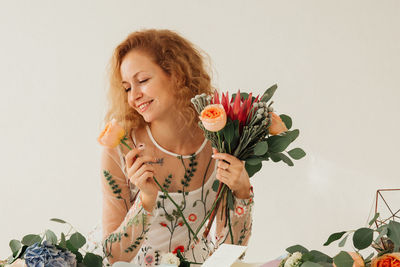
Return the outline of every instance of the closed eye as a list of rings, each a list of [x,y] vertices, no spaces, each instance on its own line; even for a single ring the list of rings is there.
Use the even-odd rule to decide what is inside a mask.
[[[138,82],[140,83],[141,83],[141,84],[146,82],[151,78],[147,78],[149,79],[146,79]],[[132,89],[130,88],[126,88],[125,91],[126,92],[130,91]]]
[[[148,79],[146,79],[138,82],[140,83],[144,83],[150,79],[149,77]]]

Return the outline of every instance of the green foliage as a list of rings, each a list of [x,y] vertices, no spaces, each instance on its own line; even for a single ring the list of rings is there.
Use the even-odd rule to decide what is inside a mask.
[[[340,247],[343,247],[345,244],[349,235],[347,235],[339,242],[338,246]]]
[[[103,260],[101,256],[91,253],[86,253],[86,254],[83,259],[83,263],[88,267],[102,267],[102,262]]]
[[[340,239],[346,232],[347,231],[342,231],[344,232],[339,232],[331,234],[328,239],[328,240],[322,245],[327,246],[333,242]]]
[[[23,258],[24,253],[28,247],[36,243],[41,244],[44,239],[54,245],[57,249],[62,250],[67,250],[76,255],[77,266],[88,266],[86,267],[95,266],[102,266],[103,257],[99,256],[89,252],[85,252],[85,258],[87,259],[85,263],[83,263],[84,258],[81,252],[79,251],[86,242],[86,238],[78,232],[76,232],[71,235],[68,234],[66,235],[62,232],[59,240],[56,234],[51,230],[48,229],[39,235],[35,234],[29,234],[24,236],[21,241],[14,239],[9,242],[10,247],[13,255],[8,258],[8,263],[10,264],[19,258]],[[63,220],[55,218],[52,218],[51,221],[63,224],[68,224],[71,228],[69,232],[73,229],[72,225]]]
[[[277,89],[277,84],[275,84],[273,85],[265,91],[260,100],[262,102],[268,102],[272,97]]]
[[[251,177],[256,173],[262,168],[262,164],[261,162],[256,165],[249,164],[246,160],[245,164],[245,168],[249,176],[250,177]]]
[[[308,261],[304,262],[301,266],[302,267],[323,267],[321,264],[310,261]]]
[[[369,228],[361,228],[357,230],[356,231],[353,236],[353,243],[356,248],[361,250],[366,248],[370,246],[373,240],[373,230]]]
[[[279,115],[282,120],[283,121],[285,125],[288,130],[292,127],[292,120],[289,116],[285,114],[280,114],[282,115]]]
[[[374,219],[373,217],[371,221],[369,221],[368,225],[371,226],[376,220],[376,218],[377,220],[379,216],[379,212],[377,212],[376,214],[375,212]]]
[[[12,251],[14,258],[18,252],[22,247],[22,245],[20,241],[14,239],[9,242],[9,245]]]
[[[296,252],[298,252],[302,253],[302,254],[310,252],[306,248],[300,245],[295,245],[290,247],[289,247],[285,250],[288,252],[292,254]]]
[[[257,143],[254,149],[254,154],[257,156],[261,156],[265,154],[268,150],[268,142],[264,141],[260,141],[262,142]]]
[[[212,185],[212,188],[214,192],[217,192],[219,187],[220,182],[218,181],[220,180],[215,180]]]
[[[307,154],[300,148],[295,148],[289,151],[288,152],[289,156],[296,160],[298,160],[304,157]]]
[[[67,222],[61,219],[56,218],[52,218],[52,219],[49,220],[52,221],[60,223],[65,224],[67,223]]]
[[[21,239],[21,243],[27,246],[30,246],[36,243],[36,242],[40,243],[42,239],[41,238],[39,235],[31,234],[24,236],[22,240]]]
[[[71,243],[71,245],[77,249],[81,248],[86,242],[86,238],[81,234],[78,232],[74,232],[76,233],[72,234],[69,240]]]
[[[337,267],[352,267],[352,266],[354,262],[353,258],[346,252],[342,251],[340,253],[333,258],[333,261]]]
[[[390,239],[395,245],[400,246],[400,223],[394,221],[390,221],[388,225],[388,231],[387,235]]]

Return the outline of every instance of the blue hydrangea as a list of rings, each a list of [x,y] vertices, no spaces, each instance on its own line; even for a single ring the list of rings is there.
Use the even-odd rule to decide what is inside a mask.
[[[60,251],[59,255],[68,265],[69,266],[74,267],[76,264],[76,255],[72,253],[69,251]]]
[[[35,243],[27,248],[24,256],[27,266],[28,267],[75,267],[76,263],[75,255],[68,251],[61,251],[57,249],[54,245],[47,241],[44,241],[42,245],[39,245],[39,243]]]
[[[46,263],[46,267],[65,267],[69,266],[64,260],[63,258],[60,257],[51,259]]]

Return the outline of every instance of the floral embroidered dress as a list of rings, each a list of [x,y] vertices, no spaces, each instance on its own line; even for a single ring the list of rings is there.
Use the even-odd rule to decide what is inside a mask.
[[[225,222],[225,218],[218,213],[214,224],[214,228],[205,239],[203,235],[206,224],[199,230],[197,235],[200,240],[195,242],[192,234],[177,210],[176,205],[160,191],[158,192],[157,205],[151,213],[146,211],[141,205],[140,192],[129,180],[125,166],[125,156],[128,150],[121,145],[113,149],[104,148],[102,158],[103,222],[103,240],[104,252],[109,259],[113,258],[119,261],[130,261],[141,266],[155,266],[160,265],[162,254],[170,252],[175,253],[179,250],[188,261],[195,263],[203,263],[221,243],[231,243],[228,226]],[[199,228],[201,221],[205,218],[215,199],[216,193],[213,189],[213,184],[216,180],[217,161],[211,158],[211,146],[207,138],[193,155],[179,155],[165,149],[158,144],[151,134],[150,128],[146,126],[147,136],[143,135],[142,140],[137,140],[132,132],[132,141],[134,146],[139,143],[146,143],[146,149],[139,155],[149,155],[162,159],[162,164],[154,164],[154,176],[167,191],[175,203],[180,207],[186,221],[194,232]],[[246,245],[251,234],[253,198],[253,194],[249,199],[241,199],[235,198],[234,209],[230,213],[234,244]]]

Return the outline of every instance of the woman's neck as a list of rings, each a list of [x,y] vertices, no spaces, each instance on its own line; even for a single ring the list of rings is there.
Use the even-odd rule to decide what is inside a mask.
[[[158,144],[167,150],[177,154],[184,155],[188,155],[196,152],[196,151],[201,145],[204,141],[204,134],[202,130],[198,127],[194,127],[190,128],[187,126],[184,127],[184,122],[180,121],[176,118],[169,121],[159,121],[153,122],[149,125],[152,135]]]

